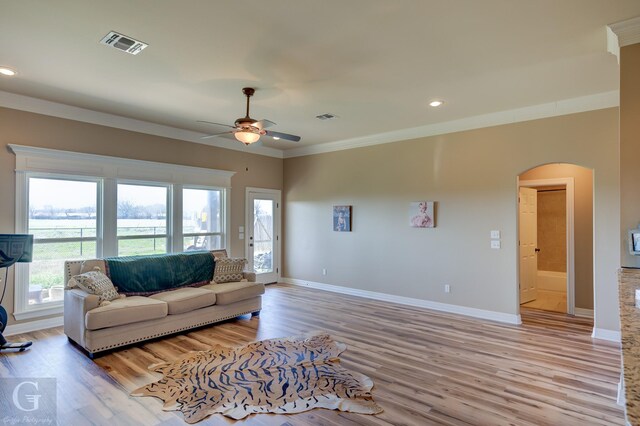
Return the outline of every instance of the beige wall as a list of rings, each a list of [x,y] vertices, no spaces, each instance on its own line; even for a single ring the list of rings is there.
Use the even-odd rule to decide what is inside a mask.
[[[616,274],[619,263],[619,186],[618,108],[608,109],[336,152],[288,159],[284,163],[284,276],[299,279],[513,314],[518,313],[516,242],[517,175],[538,165],[557,162],[575,163],[593,169],[595,178],[596,304],[596,327],[611,330],[619,329]],[[408,208],[410,201],[437,200],[437,228],[417,229],[408,227]],[[331,207],[339,204],[353,205],[353,233],[332,232]],[[493,228],[502,231],[502,249],[490,250],[490,232]],[[451,285],[451,293],[443,293],[444,284]],[[322,275],[322,268],[327,268],[327,275]]]
[[[593,309],[593,284],[594,280],[593,271],[593,179],[594,173],[591,169],[570,164],[548,164],[528,171],[520,176],[520,180],[549,179],[571,177],[574,181],[574,225],[575,267],[575,306],[579,308]]]
[[[566,247],[566,190],[557,190],[547,191],[543,189],[539,189],[537,195],[538,206],[537,235],[538,248],[540,248],[538,259],[538,270],[545,271],[566,272]]]
[[[237,172],[231,180],[231,243],[230,252],[235,256],[244,256],[244,246],[238,238],[238,227],[244,224],[245,190],[246,186],[275,189],[282,189],[283,177],[283,161],[279,159],[166,138],[14,110],[4,108],[0,108],[0,144],[3,148],[0,152],[0,191],[2,202],[0,206],[0,233],[15,233],[14,219],[15,215],[15,157],[5,145],[15,144],[127,158],[233,171]],[[9,276],[8,289],[3,305],[10,314],[13,310],[13,277]],[[9,323],[13,323],[11,317]]]
[[[640,226],[640,167],[638,163],[640,158],[640,43],[621,48],[620,53],[620,130],[621,210],[621,264],[625,266],[640,267],[640,256],[633,256],[629,253],[627,235],[628,230]]]

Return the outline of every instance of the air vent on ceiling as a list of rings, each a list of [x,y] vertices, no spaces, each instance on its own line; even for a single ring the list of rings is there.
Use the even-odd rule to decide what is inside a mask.
[[[338,118],[337,116],[329,113],[324,113],[326,114],[323,114],[316,116],[317,119],[322,120],[329,120]]]
[[[100,43],[134,55],[136,55],[148,46],[146,43],[139,41],[127,36],[111,31],[100,41]]]

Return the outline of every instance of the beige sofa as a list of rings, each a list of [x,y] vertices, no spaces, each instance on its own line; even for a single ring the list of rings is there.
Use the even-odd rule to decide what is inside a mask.
[[[132,296],[114,300],[106,306],[99,306],[98,296],[87,293],[77,288],[65,290],[64,305],[64,331],[68,338],[87,351],[88,355],[93,358],[95,354],[115,348],[207,325],[246,314],[259,315],[261,308],[261,295],[265,292],[264,284],[255,282],[255,274],[244,272],[245,281],[218,284],[213,283],[197,288],[187,287],[171,290],[149,296]],[[105,261],[98,259],[90,260],[74,260],[65,262],[65,283],[73,276],[91,270]]]

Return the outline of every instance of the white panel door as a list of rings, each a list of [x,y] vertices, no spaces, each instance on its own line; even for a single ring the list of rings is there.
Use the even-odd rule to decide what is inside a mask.
[[[536,281],[537,277],[537,189],[521,187],[519,190],[519,251],[520,259],[519,278],[520,304],[524,303],[537,299],[537,293]]]
[[[280,191],[248,188],[246,202],[247,215],[246,230],[246,252],[250,270],[256,273],[258,282],[267,283],[273,283],[278,282],[280,275]]]

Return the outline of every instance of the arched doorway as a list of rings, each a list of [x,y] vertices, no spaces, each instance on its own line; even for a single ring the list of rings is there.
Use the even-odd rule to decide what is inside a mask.
[[[518,280],[519,302],[521,308],[565,313],[571,315],[593,317],[593,170],[568,163],[555,163],[538,166],[524,172],[518,176]]]

